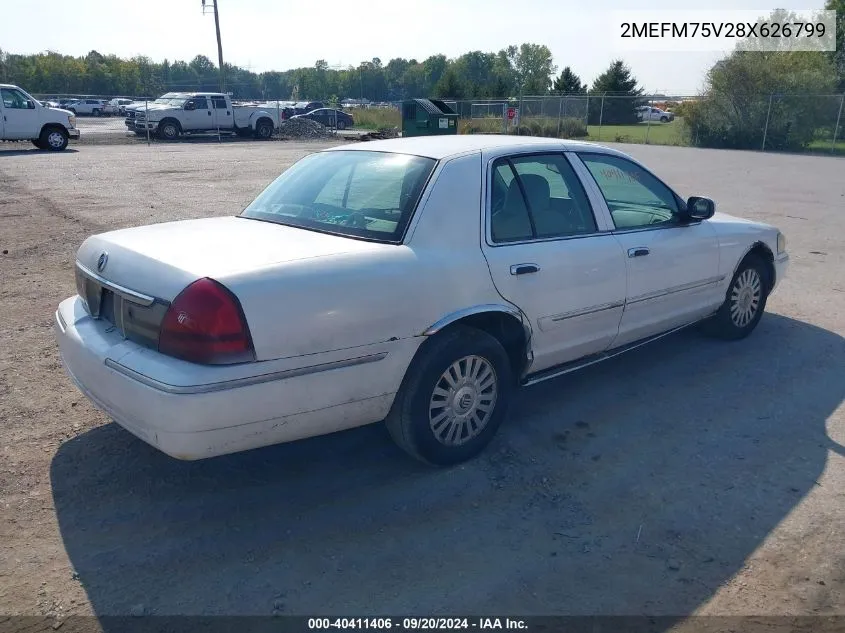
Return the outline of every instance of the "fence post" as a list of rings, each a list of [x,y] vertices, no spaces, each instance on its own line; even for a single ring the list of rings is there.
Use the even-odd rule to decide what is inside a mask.
[[[558,125],[557,136],[560,137],[561,131],[562,119],[563,109],[564,97],[561,95],[559,103],[559,112]]]
[[[145,97],[145,125],[146,129],[147,141],[148,147],[150,144],[150,133],[148,113],[148,101]]]
[[[762,151],[765,151],[767,132],[772,106],[773,96],[771,92],[768,107],[767,116],[764,128],[764,133],[762,145]]]
[[[649,101],[649,105],[647,123],[647,129],[645,141],[645,144],[648,144],[650,131],[650,125],[652,116],[651,109],[653,101],[653,96]]]
[[[603,113],[604,103],[606,92],[602,94],[601,100],[600,111],[599,126],[597,134],[597,140],[601,140],[601,134],[603,118]]]
[[[836,140],[838,133],[842,114],[843,110],[843,105],[845,105],[845,93],[843,93],[840,103],[840,107],[838,113],[831,148],[831,152],[835,153]]]
[[[524,114],[523,109],[523,94],[522,87],[520,87],[519,105],[517,112],[517,135],[521,135],[521,130],[522,122]]]
[[[277,119],[277,120],[279,127],[279,131],[280,129],[281,124],[280,111],[280,100],[276,98]],[[279,137],[281,140],[281,132],[279,132]]]

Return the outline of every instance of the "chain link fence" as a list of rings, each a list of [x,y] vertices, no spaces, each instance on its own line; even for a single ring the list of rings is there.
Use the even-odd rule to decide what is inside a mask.
[[[461,117],[459,132],[542,136],[579,139],[603,142],[637,143],[773,151],[823,152],[845,155],[845,94],[805,95],[740,93],[728,96],[643,95],[634,97],[609,94],[597,95],[525,96],[517,98],[477,100],[446,100]]]

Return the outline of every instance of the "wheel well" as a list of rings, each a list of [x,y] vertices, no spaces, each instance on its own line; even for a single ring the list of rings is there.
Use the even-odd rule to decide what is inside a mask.
[[[62,125],[58,123],[48,123],[43,125],[38,138],[46,131],[51,130],[58,130],[63,131],[67,134],[67,129]]]
[[[176,124],[177,128],[181,131],[181,125],[178,119],[177,119],[173,117],[166,117],[159,122],[159,127],[167,122],[172,122]]]
[[[265,122],[271,124],[269,125],[273,126],[273,123],[271,119],[267,117],[260,117],[256,122],[256,128],[257,130],[258,126]]]
[[[510,360],[514,376],[518,378],[522,376],[527,364],[526,347],[527,343],[525,330],[522,323],[515,317],[507,313],[495,311],[488,311],[464,317],[451,323],[441,331],[445,331],[456,325],[461,325],[475,328],[483,331],[497,339],[506,351]]]
[[[753,254],[758,256],[765,262],[768,279],[767,278],[768,285],[767,292],[770,292],[776,279],[776,273],[774,265],[774,255],[768,246],[762,242],[756,242],[749,251],[746,256]]]

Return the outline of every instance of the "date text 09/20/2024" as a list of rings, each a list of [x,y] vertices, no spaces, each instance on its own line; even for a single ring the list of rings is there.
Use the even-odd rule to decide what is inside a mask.
[[[420,630],[436,631],[455,630],[526,630],[527,626],[524,620],[513,618],[487,617],[467,618],[429,617],[381,618],[309,618],[308,623],[309,630]]]

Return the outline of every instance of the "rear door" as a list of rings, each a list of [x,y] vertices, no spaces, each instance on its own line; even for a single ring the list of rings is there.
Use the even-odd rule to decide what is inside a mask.
[[[40,126],[39,111],[33,101],[20,90],[13,88],[0,88],[0,97],[3,103],[3,138],[13,140],[36,139],[40,133]]]
[[[211,98],[213,114],[214,126],[221,129],[232,129],[234,126],[233,111],[231,106],[224,96],[215,96]]]
[[[503,297],[520,308],[530,321],[533,332],[532,349],[534,356],[532,371],[538,371],[607,349],[617,335],[626,293],[625,259],[618,242],[610,232],[603,217],[596,217],[589,197],[564,152],[501,157],[488,162],[485,231],[482,247],[495,285]]]

